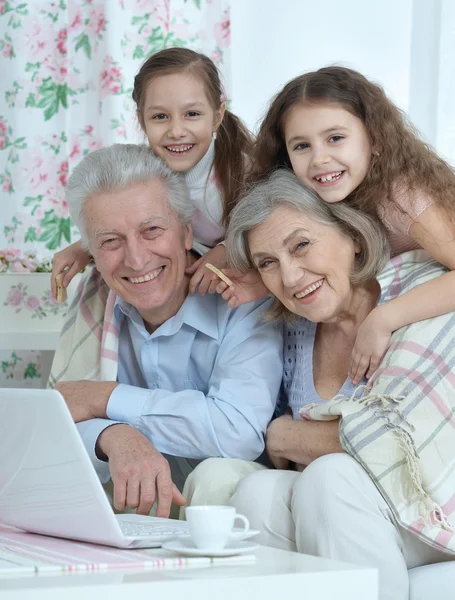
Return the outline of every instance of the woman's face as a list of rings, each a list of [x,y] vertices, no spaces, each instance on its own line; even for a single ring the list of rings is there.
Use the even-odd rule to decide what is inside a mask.
[[[288,310],[313,322],[334,322],[343,317],[343,313],[349,312],[353,290],[350,280],[350,276],[359,247],[348,237],[334,227],[321,224],[291,207],[281,206],[262,224],[250,231],[248,238],[251,255],[265,285],[281,302]]]

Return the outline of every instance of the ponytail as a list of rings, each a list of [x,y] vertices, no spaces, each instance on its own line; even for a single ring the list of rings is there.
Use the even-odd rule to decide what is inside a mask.
[[[209,100],[214,110],[219,110],[223,100],[224,94],[218,69],[212,60],[205,55],[186,48],[172,47],[160,51],[152,55],[145,61],[135,79],[132,97],[136,104],[138,117],[142,127],[144,128],[144,121],[143,114],[146,90],[151,80],[160,75],[182,72],[188,72],[202,80]],[[223,224],[226,226],[230,212],[236,203],[239,197],[245,182],[245,176],[253,148],[253,139],[250,133],[238,117],[226,110],[221,124],[218,129],[215,144],[214,170],[223,199]]]
[[[239,118],[231,112],[226,110],[223,120],[218,129],[215,145],[214,171],[223,196],[223,222],[226,226],[231,211],[236,204],[242,192],[245,183],[246,173],[253,147],[253,139],[249,131]]]

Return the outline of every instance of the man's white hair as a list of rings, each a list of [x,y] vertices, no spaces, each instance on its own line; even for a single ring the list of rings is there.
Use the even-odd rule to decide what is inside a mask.
[[[84,247],[88,247],[88,238],[84,218],[84,207],[87,200],[94,197],[98,194],[103,194],[124,189],[139,183],[155,180],[161,181],[167,192],[167,198],[170,205],[176,212],[183,225],[190,222],[194,211],[183,176],[172,171],[159,158],[154,155],[148,146],[132,144],[115,144],[90,153],[77,165],[69,179],[67,189],[67,199],[71,218],[79,230]]]

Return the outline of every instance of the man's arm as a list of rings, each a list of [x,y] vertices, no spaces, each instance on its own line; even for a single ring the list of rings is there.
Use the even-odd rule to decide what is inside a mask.
[[[120,384],[112,391],[106,407],[102,407],[103,402],[96,401],[94,391],[86,393],[86,397],[98,403],[98,408],[92,407],[90,415],[97,417],[107,417],[117,422],[129,423],[143,433],[160,452],[178,456],[201,458],[216,456],[255,459],[263,452],[265,432],[274,410],[282,375],[282,339],[281,328],[260,321],[266,307],[265,303],[245,305],[237,309],[225,331],[207,387],[207,393],[189,388],[175,393],[164,389],[151,390]]]
[[[110,395],[118,384],[114,382],[96,382],[83,380],[71,382],[58,382],[54,388],[62,394],[73,418],[76,423],[81,438],[98,475],[102,483],[106,483],[110,477],[108,462],[100,460],[96,452],[96,445],[99,437],[105,429],[119,422],[106,419],[106,408]]]
[[[101,482],[106,483],[111,476],[114,488],[114,507],[122,511],[125,507],[137,509],[138,514],[149,514],[156,498],[158,502],[156,516],[169,517],[171,502],[180,506],[185,504],[185,499],[173,484],[167,460],[157,451],[146,437],[136,429],[127,424],[97,417],[105,414],[110,393],[118,384],[111,382],[101,382],[81,381],[59,383],[56,387],[64,397],[74,419],[80,421],[77,425],[81,437]]]
[[[107,461],[100,459],[96,451],[97,443],[102,432],[108,428],[119,423],[106,419],[92,419],[75,424],[76,425],[80,436],[98,476],[102,484],[108,483],[110,476],[109,465]]]
[[[203,458],[217,456],[248,459],[255,459],[263,452],[264,436],[275,407],[282,376],[282,336],[280,327],[264,323],[261,319],[269,300],[258,305],[246,305],[237,309],[220,345],[209,381],[207,394],[201,391],[190,389],[174,392],[162,389],[150,390],[112,382],[67,382],[57,386],[64,396],[75,421],[98,419],[95,423],[80,424],[79,429],[87,447],[94,444],[93,436],[115,422],[127,423],[141,431],[160,452],[182,457]],[[107,417],[112,421],[99,421]]]
[[[174,393],[163,389],[149,390],[120,384],[113,392],[107,405],[107,416],[112,419],[129,423],[141,431],[160,452],[183,457],[202,458],[219,456],[255,460],[264,449],[264,435],[274,410],[282,377],[282,334],[279,326],[264,323],[261,318],[270,301],[265,301],[260,304],[245,305],[237,309],[232,315],[219,348],[208,384],[207,392],[189,389]]]
[[[106,408],[110,397],[113,391],[117,386],[118,382],[97,382],[85,380],[70,382],[60,382],[56,384],[54,388],[62,394],[65,400],[73,418],[76,423],[98,418],[102,419],[106,417]]]

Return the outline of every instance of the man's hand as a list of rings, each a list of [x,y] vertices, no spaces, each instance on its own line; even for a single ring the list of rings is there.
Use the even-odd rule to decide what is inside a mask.
[[[132,426],[124,424],[117,424],[109,427],[100,434],[97,444],[97,452],[102,458],[107,457],[109,461],[109,467],[114,489],[114,505],[116,509],[121,511],[127,507],[136,509],[137,514],[148,515],[158,497],[157,517],[169,517],[171,503],[182,506],[186,503],[186,499],[178,490],[172,481],[168,461],[152,445],[146,437]]]
[[[76,423],[95,418],[107,418],[106,411],[108,402],[111,394],[118,384],[115,382],[95,382],[83,380],[72,382],[61,382],[56,384],[54,388],[62,394],[74,420]]]

